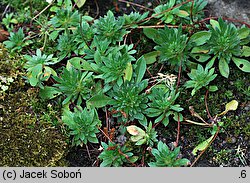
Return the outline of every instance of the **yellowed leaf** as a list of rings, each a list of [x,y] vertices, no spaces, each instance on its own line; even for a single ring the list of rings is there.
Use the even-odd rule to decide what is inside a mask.
[[[236,100],[232,100],[232,101],[226,104],[225,111],[224,111],[217,116],[225,115],[228,111],[232,111],[233,109],[233,111],[237,109],[238,105],[238,102]]]
[[[178,14],[180,17],[185,17],[189,16],[189,13],[187,11],[181,10],[180,10]]]
[[[226,104],[226,108],[225,111],[236,110],[238,106],[238,102],[236,100],[232,100],[232,101]]]
[[[139,133],[138,128],[137,130],[138,127],[134,125],[129,126],[127,127],[127,131],[132,135],[138,135]]]

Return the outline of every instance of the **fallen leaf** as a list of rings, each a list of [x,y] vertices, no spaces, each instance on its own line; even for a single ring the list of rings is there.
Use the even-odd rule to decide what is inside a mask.
[[[6,31],[0,28],[0,42],[2,42],[8,39],[9,33]]]

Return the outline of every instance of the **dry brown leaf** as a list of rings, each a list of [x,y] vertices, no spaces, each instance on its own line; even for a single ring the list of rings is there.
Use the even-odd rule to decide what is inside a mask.
[[[6,31],[0,28],[0,42],[2,42],[8,39],[9,33]]]

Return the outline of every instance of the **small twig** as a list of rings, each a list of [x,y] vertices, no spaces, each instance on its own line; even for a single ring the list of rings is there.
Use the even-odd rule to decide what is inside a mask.
[[[151,73],[147,67],[146,70],[151,77],[154,78],[154,77]],[[154,79],[155,81],[157,80],[155,79]]]
[[[99,12],[99,6],[97,2],[97,0],[94,0],[96,7],[96,16],[93,18],[96,19],[99,15],[100,10]]]
[[[188,123],[199,125],[202,126],[210,127],[213,125],[211,124],[205,123],[201,123],[190,120],[186,119],[184,120]]]
[[[209,143],[205,149],[201,152],[191,165],[190,167],[193,167],[194,165],[199,159],[206,150],[212,143],[218,135],[218,134],[220,130],[220,126],[219,126],[216,133],[213,138]]]
[[[162,120],[156,123],[152,126],[152,128],[156,128],[165,118],[165,116]]]
[[[136,41],[138,42],[134,43],[133,49],[136,49],[138,45],[141,41],[141,35],[140,38]],[[131,36],[130,38],[132,38]],[[131,40],[131,42],[132,42],[132,41]]]
[[[222,17],[223,20],[227,20],[233,22],[237,22],[245,25],[250,28],[250,24],[247,23],[243,21],[231,18],[228,18]],[[210,17],[206,18],[198,22],[200,23],[213,19],[218,19],[218,17]]]
[[[143,167],[144,167],[145,161],[145,156],[146,152],[144,151],[146,151],[145,147],[144,149],[141,162],[142,162],[141,165]]]
[[[108,112],[106,106],[105,107],[106,122],[106,126],[109,131],[110,129],[109,121]]]
[[[45,11],[53,4],[54,0],[48,5],[40,12],[34,17],[32,18],[31,22],[41,15],[44,11]]]
[[[74,108],[75,106],[77,110],[81,112],[82,112],[82,109],[78,106],[71,100],[70,99],[70,104],[74,106]]]
[[[118,150],[119,154],[123,155],[132,165],[132,166],[136,166],[135,165],[129,158],[128,155],[124,154],[118,147]]]
[[[2,19],[6,13],[7,12],[10,5],[11,4],[8,4],[5,9],[3,13],[2,14]]]
[[[206,110],[208,114],[208,117],[212,120],[213,120],[212,116],[210,114],[209,109],[207,103],[207,99],[209,90],[207,90],[205,96],[205,100],[204,98]]]
[[[113,143],[113,142],[110,138],[102,129],[98,127],[98,128],[104,135],[108,140],[109,138],[109,141]]]
[[[178,91],[178,87],[179,89],[181,75],[182,67],[182,62],[180,59],[180,64],[178,72],[178,78],[175,92],[176,94]]]
[[[126,34],[125,36],[124,34],[124,39],[123,44],[126,45],[126,41],[127,41],[128,34]]]
[[[165,65],[162,65],[158,72],[159,74],[161,72],[164,66]]]
[[[93,168],[96,163],[97,165],[97,161],[99,160],[95,160],[92,165]]]
[[[198,118],[204,123],[208,125],[209,125],[199,114],[195,112],[193,106],[189,106],[189,110],[192,116],[194,116]]]
[[[148,26],[140,26],[136,27],[137,29],[152,28],[162,28],[166,27],[173,28],[177,28],[180,26],[174,25],[150,25]],[[185,29],[186,29],[187,26],[183,25],[182,28]]]
[[[177,148],[179,142],[180,130],[180,118],[178,113],[178,124],[177,131],[176,144],[175,144]]]
[[[153,9],[146,7],[136,3],[125,1],[127,0],[117,0],[120,2],[126,3],[132,5],[145,9],[149,10],[150,11],[155,11]]]
[[[250,29],[250,24],[247,23],[243,21],[231,18],[223,18],[223,20],[227,20],[233,22],[237,22],[245,25],[249,27]]]
[[[85,144],[89,158],[91,159],[91,157],[87,144]]]

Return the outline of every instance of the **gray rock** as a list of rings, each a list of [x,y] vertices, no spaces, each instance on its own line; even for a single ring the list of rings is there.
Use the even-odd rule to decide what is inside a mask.
[[[249,24],[250,24],[250,0],[207,0],[208,2],[208,7],[207,7],[210,13],[210,16],[214,16],[221,17],[237,19],[237,20],[244,21]]]

